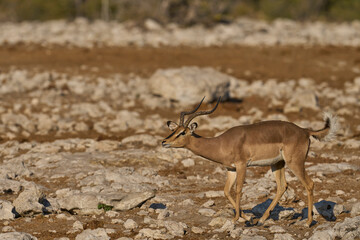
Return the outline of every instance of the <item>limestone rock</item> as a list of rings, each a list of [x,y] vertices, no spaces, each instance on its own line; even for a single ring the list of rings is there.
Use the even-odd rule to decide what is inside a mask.
[[[202,98],[206,95],[206,101],[209,102],[216,100],[220,95],[225,97],[229,95],[228,91],[231,77],[225,74],[219,72],[211,68],[185,67],[181,67],[183,68],[173,69],[158,70],[150,77],[149,82],[150,88],[153,94],[160,95],[167,99],[170,99],[178,101],[183,104],[194,104],[199,103]]]
[[[5,240],[37,240],[37,238],[27,233],[17,232],[11,232],[7,233],[0,233],[0,239]]]
[[[10,220],[15,218],[14,210],[14,206],[11,203],[11,202],[4,200],[0,200],[0,220]]]
[[[45,212],[45,206],[41,203],[45,197],[43,192],[42,191],[37,185],[33,184],[31,184],[29,188],[27,188],[22,192],[19,195],[13,202],[16,212],[23,216],[24,215],[31,215],[39,213],[43,213],[44,210]]]
[[[165,221],[164,224],[169,233],[174,236],[180,237],[184,236],[185,232],[185,228],[187,228],[187,225],[183,223],[174,221]]]
[[[91,229],[87,229],[85,230],[81,233],[77,235],[75,239],[78,240],[110,240],[110,238],[107,234],[106,230],[102,228],[98,228],[93,230]]]
[[[350,214],[351,214],[351,217],[355,217],[360,215],[360,202],[355,203],[353,206],[352,206]]]
[[[124,223],[124,227],[127,229],[134,229],[138,227],[138,225],[135,221],[131,219],[127,219]]]
[[[288,233],[280,234],[281,233],[277,233],[275,234],[273,239],[276,240],[294,240],[294,239],[291,234]]]
[[[151,238],[156,239],[171,239],[175,237],[169,234],[166,234],[166,230],[145,228],[139,231],[139,234],[134,238],[137,239]]]
[[[112,210],[117,210],[124,211],[129,210],[136,207],[140,205],[149,199],[154,197],[155,195],[155,193],[151,191],[144,191],[146,192],[137,193],[133,193],[126,196],[118,202],[114,202],[114,209]]]
[[[356,216],[358,217],[350,218],[345,218],[344,222],[337,223],[334,227],[333,229],[335,237],[343,239],[352,240],[354,240],[360,238],[360,216]]]

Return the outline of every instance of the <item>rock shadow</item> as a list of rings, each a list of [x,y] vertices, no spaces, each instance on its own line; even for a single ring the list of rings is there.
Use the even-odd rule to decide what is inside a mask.
[[[336,217],[334,211],[336,204],[337,203],[330,201],[323,200],[314,204],[314,210],[316,210],[319,214],[321,216],[326,220],[329,221],[336,221]],[[302,219],[301,220],[308,218],[308,208],[304,208],[302,211],[301,215]]]

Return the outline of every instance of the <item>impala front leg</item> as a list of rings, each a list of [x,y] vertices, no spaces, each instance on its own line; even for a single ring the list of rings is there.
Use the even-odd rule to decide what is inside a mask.
[[[234,223],[238,220],[240,216],[244,218],[245,220],[250,221],[251,219],[250,217],[241,212],[240,206],[240,202],[242,194],[242,189],[245,178],[246,172],[246,164],[241,164],[236,164],[236,176],[237,174],[236,181],[236,197],[235,212],[235,216],[233,220]]]

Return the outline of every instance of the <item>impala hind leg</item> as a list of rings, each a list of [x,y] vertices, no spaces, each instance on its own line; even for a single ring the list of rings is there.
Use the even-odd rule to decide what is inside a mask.
[[[227,178],[224,190],[224,193],[225,195],[231,203],[234,208],[236,209],[236,204],[234,200],[231,196],[230,192],[237,178],[237,174],[236,171],[227,170]],[[251,219],[251,217],[247,216],[243,213],[240,213],[241,217],[248,221],[252,220]],[[235,222],[237,220],[236,218]]]
[[[285,177],[285,170],[284,165],[285,167],[285,161],[281,161],[271,166],[271,169],[275,176],[275,178],[277,186],[277,190],[276,195],[272,202],[258,222],[258,225],[262,225],[269,216],[271,211],[275,208],[275,207],[286,190],[287,189],[287,185]]]
[[[314,183],[310,177],[309,177],[305,171],[305,163],[309,147],[310,142],[306,143],[308,144],[301,144],[303,145],[298,144],[295,151],[287,151],[293,153],[290,157],[290,155],[285,153],[285,160],[287,163],[287,165],[304,186],[307,192],[308,204],[308,219],[306,223],[309,227],[311,226],[313,219],[312,212],[313,214],[313,197]]]
[[[314,183],[310,177],[309,177],[305,171],[305,166],[303,165],[299,166],[301,165],[290,166],[289,164],[289,167],[292,171],[297,177],[304,186],[307,192],[308,204],[308,219],[306,223],[309,227],[311,226],[313,219],[312,212],[313,214],[313,195]]]

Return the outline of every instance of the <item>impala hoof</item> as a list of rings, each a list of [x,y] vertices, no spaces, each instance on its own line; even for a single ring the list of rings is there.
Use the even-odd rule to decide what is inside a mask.
[[[307,221],[305,225],[307,226],[305,227],[309,227],[309,228],[316,224],[316,221],[312,221],[314,220],[310,221]]]
[[[258,221],[256,225],[257,226],[263,226],[265,224],[263,222],[259,221]]]

